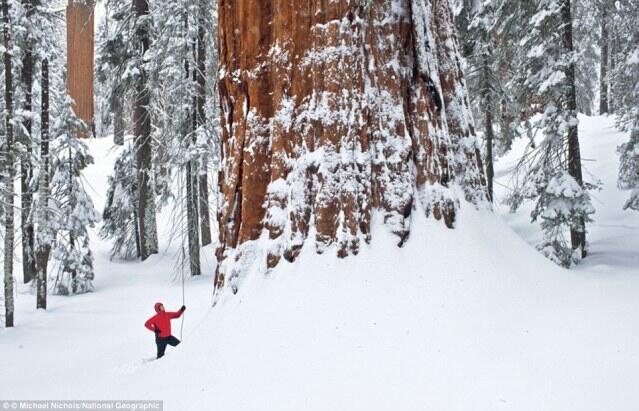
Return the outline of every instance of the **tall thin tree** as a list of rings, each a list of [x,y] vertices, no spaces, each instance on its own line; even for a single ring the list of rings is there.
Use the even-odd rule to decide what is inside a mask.
[[[150,36],[149,7],[148,0],[133,0],[133,6],[135,18],[139,76],[136,82],[134,104],[134,128],[138,183],[138,221],[141,255],[142,261],[158,251],[158,245],[155,200],[153,181],[152,159],[153,151],[153,141],[151,135],[151,121],[149,109],[150,101],[149,92],[147,86],[147,74],[144,62],[145,54],[149,49],[151,40]]]
[[[198,0],[197,39],[197,69],[196,74],[197,92],[196,117],[198,130],[205,131],[206,125],[205,98],[206,100],[206,35],[208,3],[206,0]],[[200,166],[199,185],[199,212],[201,236],[201,244],[204,246],[211,244],[211,227],[209,203],[209,189],[208,176],[205,163]]]
[[[5,208],[4,259],[4,286],[5,308],[5,327],[14,327],[13,269],[14,249],[14,203],[15,153],[13,127],[13,78],[12,49],[10,27],[10,10],[8,0],[2,0],[2,14],[4,57],[5,87],[5,111],[4,115],[5,125],[5,180],[5,192],[3,198]]]
[[[49,62],[45,57],[41,64],[41,139],[40,143],[41,169],[39,177],[39,184],[38,188],[39,192],[38,221],[40,226],[38,230],[37,261],[36,300],[36,305],[38,309],[47,309],[47,285],[48,277],[47,273],[51,244],[50,221],[49,201],[50,193],[50,163],[51,165],[49,145],[50,135],[49,125],[50,121],[49,108],[50,99],[49,82]]]
[[[190,275],[195,276],[201,274],[200,259],[200,220],[198,216],[199,196],[199,173],[196,161],[189,154],[189,158],[186,164],[186,192],[187,214],[187,224],[189,257]],[[184,138],[191,140],[186,143],[186,147],[194,147],[196,143],[199,121],[199,91],[192,96],[192,104],[190,112],[184,128]],[[187,87],[189,78],[195,81],[198,77],[199,64],[191,68],[189,62],[190,47],[192,48],[194,60],[196,62],[196,44],[188,41],[184,45],[186,49],[184,61],[185,75],[185,85]],[[185,33],[189,33],[188,17],[188,13],[186,9],[184,12],[184,25]]]
[[[33,279],[36,273],[35,248],[35,235],[32,215],[33,187],[32,183],[33,169],[32,163],[33,147],[31,114],[33,102],[32,94],[33,88],[33,73],[34,61],[32,40],[34,25],[31,21],[36,4],[35,0],[22,0],[25,8],[29,34],[26,40],[26,47],[22,59],[22,65],[21,78],[24,89],[24,109],[27,113],[23,122],[25,152],[21,157],[21,215],[23,280],[25,284]]]
[[[565,75],[566,79],[565,90],[565,100],[566,110],[571,119],[568,123],[567,150],[568,150],[568,172],[583,189],[584,185],[582,171],[581,156],[578,130],[574,58],[570,57],[570,61],[565,66]],[[573,22],[571,0],[562,0],[561,6],[562,26],[562,40],[564,51],[570,56],[573,56],[575,52],[573,44]],[[582,258],[586,256],[586,234],[585,219],[581,217],[570,227],[571,235],[571,241],[573,249],[581,251]]]

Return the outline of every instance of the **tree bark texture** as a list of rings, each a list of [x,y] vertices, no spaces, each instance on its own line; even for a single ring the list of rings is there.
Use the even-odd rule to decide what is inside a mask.
[[[47,291],[48,265],[51,248],[51,239],[45,230],[48,226],[50,217],[49,207],[50,185],[50,162],[49,143],[50,137],[49,126],[50,121],[49,102],[50,98],[49,91],[49,68],[48,59],[42,60],[41,75],[41,141],[40,145],[42,170],[39,177],[39,202],[40,224],[44,226],[38,231],[38,235],[42,237],[39,242],[37,251],[36,306],[39,309],[47,309]]]
[[[187,216],[188,243],[190,272],[191,276],[196,276],[201,274],[200,256],[200,238],[199,197],[199,173],[196,160],[191,159],[186,164],[186,194]],[[192,106],[187,123],[191,127],[185,127],[185,138],[191,138],[190,144],[195,145],[197,140],[198,118],[198,96],[197,94],[192,97]],[[185,58],[185,75],[186,79],[190,79],[197,80],[197,65],[192,71],[187,60]],[[188,30],[188,19],[185,18],[186,29]],[[194,57],[196,57],[196,51],[194,45]]]
[[[69,0],[67,8],[67,86],[69,94],[74,100],[74,110],[77,116],[85,122],[89,130],[93,129],[94,121],[94,0]],[[79,137],[89,137],[87,134]]]
[[[5,209],[4,256],[4,281],[5,327],[14,327],[13,267],[14,251],[14,195],[15,163],[15,145],[12,119],[13,115],[13,77],[12,73],[13,65],[11,51],[12,47],[11,42],[9,8],[8,0],[2,0],[2,23],[4,51],[5,91],[5,111],[4,115],[5,127],[5,151],[4,156],[5,170],[5,191],[3,200]]]
[[[24,137],[25,153],[21,160],[21,218],[22,240],[22,258],[23,278],[24,284],[29,282],[36,276],[35,245],[35,235],[32,217],[33,190],[32,181],[33,173],[32,156],[33,152],[32,123],[31,119],[28,115],[24,121],[23,125],[26,132]],[[27,43],[22,60],[21,78],[25,94],[24,99],[24,110],[30,113],[33,107],[32,96],[34,59],[32,45]],[[27,11],[27,19],[32,18],[34,9],[33,0],[23,0],[23,4]]]
[[[150,255],[158,253],[158,245],[156,215],[155,196],[152,178],[153,174],[152,165],[153,143],[151,136],[151,122],[149,109],[150,101],[149,92],[147,88],[147,74],[140,63],[141,74],[136,84],[134,107],[134,129],[138,178],[138,222],[140,245],[140,252],[142,260],[147,259]],[[140,61],[150,45],[149,23],[143,21],[149,12],[149,5],[148,0],[133,0],[133,7],[137,24],[136,33],[140,48]]]
[[[220,241],[215,285],[217,290],[228,282],[235,291],[239,277],[254,267],[264,271],[275,266],[283,258],[291,262],[298,256],[306,239],[312,235],[318,254],[334,247],[341,258],[358,253],[362,241],[371,241],[371,214],[378,209],[386,226],[397,235],[400,247],[409,237],[411,213],[418,208],[453,228],[458,200],[453,185],[461,186],[470,200],[484,197],[484,180],[468,102],[449,0],[372,0],[368,1],[218,0],[219,25],[220,95],[222,131],[222,167],[219,178],[218,218]]]

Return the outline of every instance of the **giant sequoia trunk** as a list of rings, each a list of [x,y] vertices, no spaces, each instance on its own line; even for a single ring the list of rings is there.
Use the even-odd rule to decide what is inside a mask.
[[[67,8],[67,56],[68,62],[67,85],[69,94],[74,100],[74,110],[77,116],[83,120],[91,130],[94,125],[94,72],[93,68],[94,56],[94,0],[69,0]]]
[[[252,267],[265,270],[276,265],[282,257],[289,261],[296,258],[310,234],[320,254],[333,246],[340,257],[358,253],[362,241],[370,242],[371,214],[379,210],[387,227],[397,235],[400,246],[409,238],[411,213],[419,209],[453,228],[458,200],[453,186],[462,186],[467,199],[475,201],[484,197],[484,182],[459,57],[459,52],[449,0],[332,0],[314,0],[303,2],[288,0],[219,0],[220,91],[223,133],[222,140],[222,167],[220,178],[218,269],[215,282],[217,290],[229,281],[235,290],[237,278]]]

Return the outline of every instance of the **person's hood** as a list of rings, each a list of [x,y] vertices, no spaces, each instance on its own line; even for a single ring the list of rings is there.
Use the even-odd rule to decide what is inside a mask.
[[[164,305],[160,302],[156,302],[158,303],[155,303],[154,308],[157,313],[161,312],[160,311],[160,306]]]

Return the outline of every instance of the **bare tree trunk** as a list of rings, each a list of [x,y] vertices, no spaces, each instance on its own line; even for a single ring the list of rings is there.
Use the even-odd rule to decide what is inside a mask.
[[[38,309],[47,309],[47,276],[49,256],[51,251],[50,238],[45,230],[49,223],[50,218],[49,207],[48,203],[50,194],[50,163],[49,142],[50,138],[49,127],[49,68],[48,59],[42,60],[41,85],[41,164],[42,168],[39,180],[39,208],[40,218],[39,224],[46,226],[38,230],[38,235],[41,236],[37,252],[37,278],[36,283],[37,305]]]
[[[601,32],[600,47],[601,51],[600,70],[600,107],[599,111],[601,115],[609,113],[608,98],[608,94],[609,88],[608,84],[609,44],[610,40],[608,30],[608,6],[606,2],[602,0],[601,5]]]
[[[617,33],[614,26],[609,28],[609,40],[610,42],[608,47],[610,52],[609,56],[609,60],[610,72],[615,73],[619,49],[619,41]],[[608,81],[609,92],[608,99],[608,111],[610,114],[614,114],[616,110],[616,102],[614,99],[617,94],[616,86],[613,79],[609,78]]]
[[[575,64],[573,60],[565,69],[566,80],[565,97],[566,108],[570,115],[575,120],[569,124],[567,141],[568,155],[568,172],[575,179],[579,185],[583,187],[583,181],[579,139],[578,137],[577,114],[575,78]],[[573,39],[573,33],[571,0],[562,0],[562,40],[565,53],[574,54]],[[586,231],[584,218],[571,227],[571,241],[573,249],[580,249],[582,257],[586,257]]]
[[[483,59],[484,82],[483,91],[484,95],[483,104],[485,128],[485,135],[486,153],[485,157],[486,167],[487,189],[487,193],[489,201],[493,202],[494,182],[494,171],[493,150],[494,140],[493,117],[493,95],[489,85],[488,78],[490,74],[488,56],[484,56]]]
[[[114,144],[122,146],[124,145],[124,137],[126,125],[124,117],[123,102],[122,96],[117,96],[114,105],[113,122],[114,120]]]
[[[186,167],[186,190],[187,212],[188,245],[189,253],[189,264],[191,276],[196,276],[201,274],[200,259],[200,244],[198,218],[198,194],[197,171],[193,166],[193,161],[188,161]]]
[[[187,222],[189,258],[190,272],[191,276],[201,275],[200,258],[200,220],[198,216],[199,194],[199,185],[198,180],[199,174],[196,163],[191,158],[186,165],[186,188]],[[185,138],[191,138],[190,145],[195,145],[196,141],[196,133],[198,126],[198,95],[194,95],[188,121],[188,125],[184,130],[184,134]],[[185,74],[185,79],[197,80],[197,66],[191,70],[188,60],[186,57],[184,62]],[[188,33],[188,16],[185,10],[185,29]],[[194,58],[196,53],[196,45],[193,43],[193,52]],[[185,54],[188,56],[190,50],[187,49]]]
[[[136,85],[136,95],[134,103],[134,128],[138,177],[138,225],[140,233],[140,248],[142,261],[158,251],[158,245],[154,187],[152,181],[153,172],[152,165],[153,142],[151,136],[151,122],[149,109],[150,99],[147,87],[147,75],[141,63],[140,65],[141,75]],[[148,0],[132,0],[136,19],[138,41],[140,45],[140,60],[150,47],[149,22],[144,22],[144,18],[148,16],[149,10]]]
[[[74,110],[77,116],[85,122],[89,130],[94,131],[94,44],[94,0],[69,0],[67,8],[67,54],[68,64],[67,85],[69,94],[74,100]],[[81,137],[90,137],[88,134]]]
[[[206,23],[207,25],[206,16],[207,5],[206,0],[200,0],[199,3],[197,50],[197,68],[196,72],[197,90],[197,109],[196,118],[198,127],[205,126],[206,122],[205,104],[206,92]],[[208,245],[212,242],[211,235],[211,227],[209,203],[208,175],[200,169],[199,182],[199,212],[201,236],[201,242],[202,246]],[[204,164],[201,168],[205,168]]]
[[[31,181],[33,176],[32,157],[32,122],[30,117],[27,117],[23,124],[26,131],[25,141],[26,153],[21,160],[21,217],[22,239],[22,255],[23,277],[24,283],[28,283],[34,278],[36,273],[35,248],[35,238],[34,227],[31,214],[33,199]],[[24,110],[30,113],[32,109],[33,65],[33,54],[32,45],[28,44],[23,57],[21,77],[25,90],[25,95]],[[23,0],[23,4],[27,11],[27,19],[31,18],[33,14],[33,0]]]
[[[453,228],[459,199],[449,187],[454,181],[465,188],[468,198],[482,197],[484,181],[468,104],[450,3],[446,0],[373,0],[363,3],[343,0],[322,3],[281,0],[220,0],[218,30],[221,80],[222,164],[219,181],[220,203],[218,218],[220,241],[215,289],[229,282],[235,291],[238,279],[252,267],[271,268],[282,259],[295,260],[313,227],[317,253],[333,248],[341,258],[358,253],[361,241],[370,242],[372,209],[378,209],[387,227],[397,235],[399,247],[408,240],[412,212],[418,208]],[[264,235],[268,244],[257,240]]]
[[[5,193],[3,198],[5,209],[4,258],[4,286],[5,308],[5,327],[14,327],[13,267],[14,237],[14,203],[15,153],[13,127],[12,121],[13,113],[13,96],[12,59],[11,52],[12,48],[9,27],[10,21],[8,0],[2,0],[2,17],[4,50],[5,88],[5,161]]]

